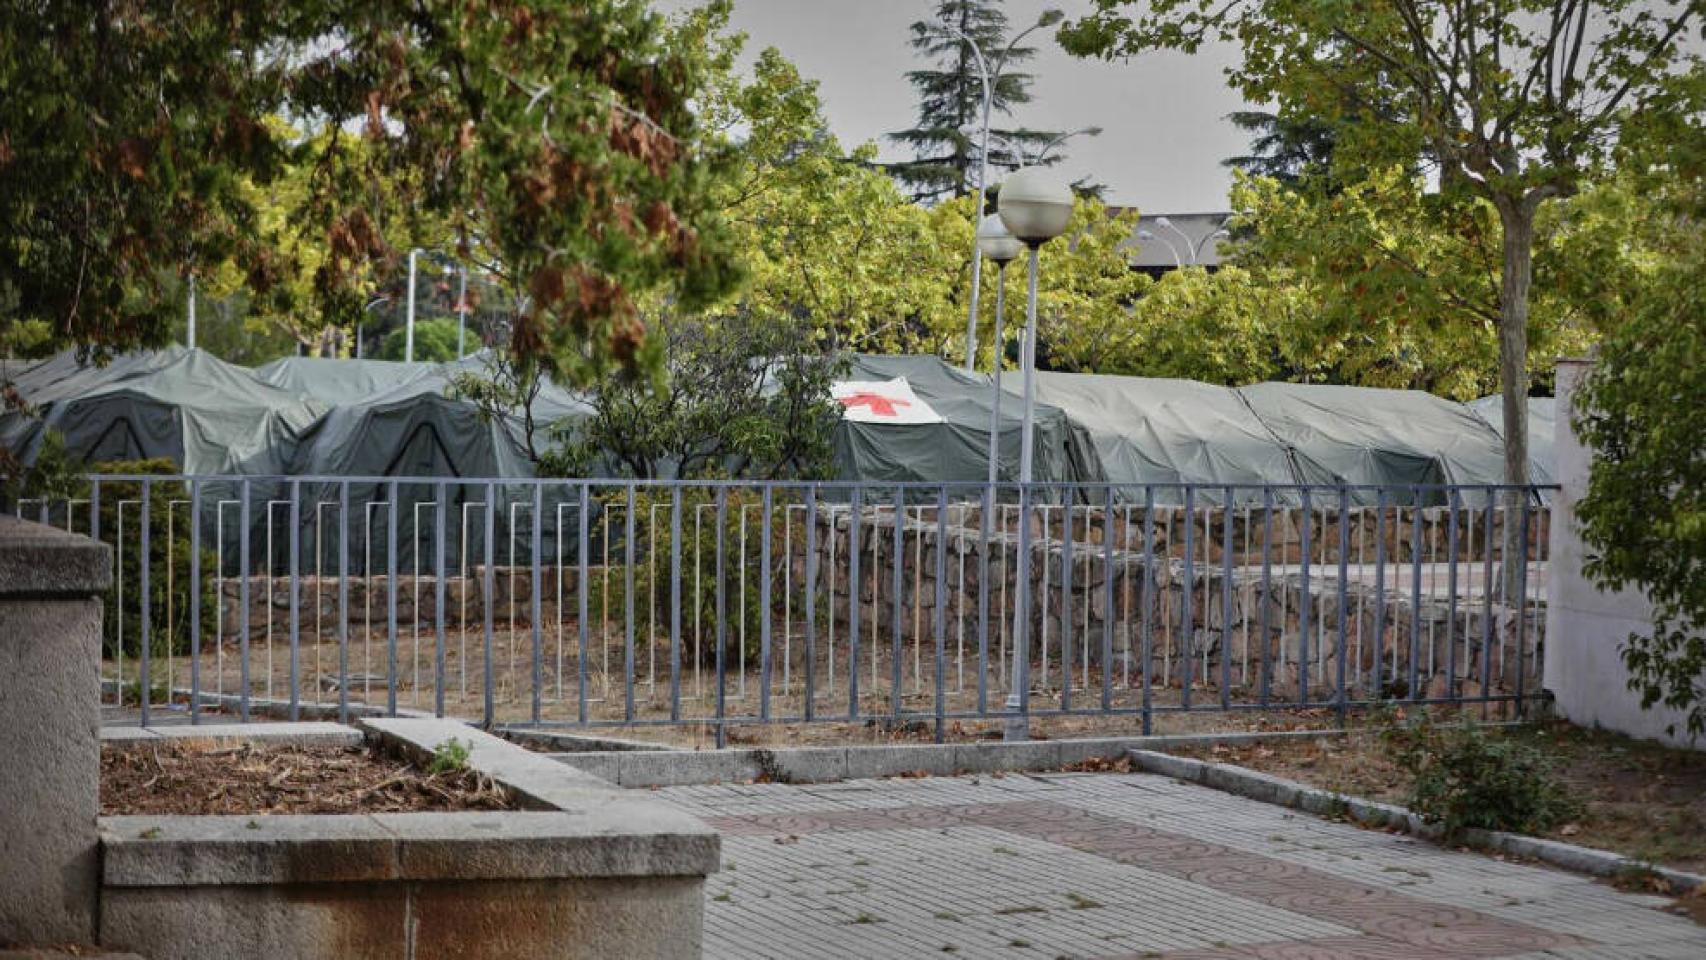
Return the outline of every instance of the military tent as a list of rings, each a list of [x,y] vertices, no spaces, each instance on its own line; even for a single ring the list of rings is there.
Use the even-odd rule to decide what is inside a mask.
[[[1185,380],[1041,372],[1037,374],[1037,398],[1064,411],[1080,439],[1076,447],[1091,454],[1079,457],[1079,477],[1088,480],[1101,479],[1118,484],[1200,484],[1251,485],[1296,483],[1296,477],[1287,448],[1272,435],[1234,389]],[[1178,503],[1183,494],[1178,488],[1159,487],[1152,492],[1157,503]],[[1259,489],[1234,490],[1235,500],[1260,499]],[[1116,491],[1122,499],[1143,499],[1145,492],[1129,488]],[[1202,491],[1203,499],[1218,503],[1225,495],[1215,491]],[[1004,378],[1004,387],[1019,377]]]
[[[262,383],[247,369],[227,363],[201,350],[176,347],[118,358],[107,366],[76,368],[74,359],[58,356],[20,376],[20,390],[33,409],[30,415],[10,415],[0,431],[7,445],[27,462],[33,461],[48,429],[62,433],[69,455],[87,463],[155,458],[169,458],[188,474],[267,474],[284,472],[299,437],[319,416],[324,408],[308,398]]]
[[[837,478],[850,481],[984,482],[987,478],[988,450],[993,393],[988,375],[966,373],[934,356],[892,356],[855,355],[847,379],[853,382],[903,381],[926,407],[927,415],[904,418],[907,422],[886,423],[857,411],[846,396],[841,399],[851,412],[839,423],[835,435]],[[1070,426],[1064,413],[1048,403],[1038,403],[1035,413],[1034,479],[1040,483],[1075,480]],[[999,423],[1000,479],[1005,482],[1017,480],[1021,430],[1021,404],[1011,395],[1003,398]]]
[[[399,361],[289,357],[265,364],[255,369],[255,375],[262,381],[285,390],[310,397],[332,406],[359,402],[435,373],[439,364],[424,362],[407,363]]]
[[[1476,484],[1500,482],[1503,458],[1501,439],[1465,406],[1424,392],[1329,385],[1262,383],[1237,389],[1269,430],[1290,449],[1302,483],[1395,486],[1411,484]],[[1356,502],[1373,502],[1377,493],[1366,489],[1353,495]]]
[[[1555,397],[1530,397],[1527,401],[1528,423],[1528,450],[1531,484],[1556,484],[1554,444],[1556,425],[1556,412]],[[1471,401],[1468,405],[1471,410],[1488,424],[1502,439],[1504,435],[1502,398],[1498,394]]]

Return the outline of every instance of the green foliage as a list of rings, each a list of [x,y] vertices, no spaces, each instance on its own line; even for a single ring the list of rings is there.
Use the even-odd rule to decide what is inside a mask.
[[[1387,747],[1395,763],[1414,779],[1405,803],[1428,822],[1442,825],[1449,837],[1473,829],[1542,833],[1581,814],[1581,804],[1555,776],[1551,764],[1538,749],[1513,739],[1490,736],[1474,724],[1440,725],[1424,717],[1412,725],[1390,727],[1384,735]]]
[[[762,494],[738,487],[725,489],[722,537],[724,617],[717,617],[718,551],[717,493],[709,487],[688,487],[681,490],[680,590],[684,662],[698,649],[703,665],[715,664],[717,623],[725,623],[725,662],[732,673],[738,663],[756,663],[761,651],[763,565]],[[634,503],[636,527],[634,590],[636,625],[658,623],[661,642],[667,646],[671,609],[671,559],[675,544],[671,523],[672,493],[637,488]],[[589,545],[601,551],[609,525],[608,573],[590,568],[586,604],[590,622],[620,629],[626,615],[626,552],[621,542],[626,530],[626,491],[614,491],[597,497],[598,511],[589,530]],[[796,511],[791,522],[779,496],[773,504],[772,523],[771,619],[775,622],[785,608],[782,559],[788,535],[783,523],[793,522],[792,542],[796,551],[805,540]],[[803,615],[803,599],[794,598],[793,615]]]
[[[471,753],[471,745],[457,738],[452,737],[438,744],[434,749],[426,771],[429,776],[458,773],[467,769]]]
[[[765,322],[808,323],[812,342],[825,348],[891,352],[935,350],[957,325],[963,336],[965,295],[969,294],[970,202],[962,201],[945,215],[914,205],[875,164],[876,150],[868,144],[848,153],[827,129],[816,85],[773,49],[759,53],[747,82],[734,73],[741,37],[723,39],[719,61],[725,64],[706,107],[707,120],[731,139],[738,173],[723,184],[716,197],[734,233],[748,280],[740,294],[715,312],[743,311]]]
[[[1630,301],[1625,320],[1609,334],[1569,413],[1582,440],[1595,453],[1586,490],[1574,508],[1588,552],[1584,570],[1605,588],[1639,588],[1653,603],[1652,630],[1628,636],[1622,651],[1631,689],[1640,694],[1644,708],[1659,704],[1684,712],[1686,729],[1694,737],[1706,732],[1706,455],[1706,424],[1699,415],[1706,406],[1706,292],[1699,279],[1706,274],[1706,179],[1706,135],[1698,128],[1676,139],[1668,166],[1687,177],[1680,189],[1665,197],[1667,213],[1655,227],[1669,239],[1668,257]]]
[[[930,19],[912,23],[910,46],[931,65],[906,74],[919,96],[917,125],[889,135],[889,139],[914,151],[915,159],[891,165],[892,173],[921,201],[963,197],[975,190],[981,147],[983,81],[972,46],[960,37],[969,37],[988,59],[987,68],[992,76],[990,174],[1026,164],[1011,148],[1029,152],[1041,149],[1060,134],[1054,131],[999,127],[1001,117],[1011,117],[1014,107],[1030,101],[1029,87],[1034,77],[1017,69],[1036,54],[1035,48],[1018,44],[1034,27],[1010,37],[1008,18],[997,0],[937,0]],[[1057,22],[1059,12],[1045,13],[1038,26]],[[1053,165],[1062,157],[1053,152],[1043,162]]]
[[[443,362],[457,359],[458,326],[454,319],[435,318],[427,320],[417,320],[415,327],[414,360],[418,362]],[[378,359],[403,360],[406,354],[407,340],[406,328],[399,327],[386,334],[377,355]]]
[[[168,458],[93,464],[94,475],[158,476],[163,479],[149,482],[148,551],[149,640],[151,657],[185,653],[190,649],[191,533],[188,486],[178,479],[179,466]],[[113,480],[100,483],[100,540],[112,546],[117,560],[114,589],[108,594],[103,615],[104,655],[136,657],[141,648],[142,597],[142,482],[131,480]],[[212,637],[219,602],[204,589],[200,611],[202,637]],[[216,557],[212,550],[202,549],[200,563],[203,572],[215,569]],[[88,484],[79,483],[78,497],[88,497]]]
[[[768,479],[826,477],[832,468],[833,432],[841,410],[830,395],[831,383],[844,365],[835,355],[812,350],[810,329],[802,321],[765,321],[743,311],[724,316],[700,319],[670,318],[660,322],[666,376],[663,383],[633,378],[611,378],[588,392],[593,416],[573,423],[562,455],[544,460],[541,470],[583,476],[601,464],[614,476],[695,478],[729,476]]]
[[[1334,179],[1347,184],[1384,170],[1414,171],[1425,163],[1437,172],[1438,200],[1423,201],[1432,222],[1447,222],[1447,236],[1475,239],[1496,253],[1497,275],[1471,270],[1452,248],[1412,251],[1410,242],[1419,226],[1402,224],[1390,247],[1342,247],[1341,258],[1367,257],[1386,266],[1366,287],[1405,294],[1419,308],[1451,308],[1469,323],[1463,339],[1483,341],[1495,330],[1507,423],[1525,424],[1529,326],[1537,218],[1547,205],[1575,194],[1605,170],[1625,131],[1689,115],[1675,91],[1701,70],[1701,57],[1681,44],[1703,12],[1695,0],[1467,0],[1388,0],[1359,4],[1272,0],[1227,5],[1216,0],[1146,0],[1096,0],[1094,12],[1062,28],[1059,39],[1074,54],[1115,57],[1168,48],[1193,53],[1209,42],[1237,43],[1243,55],[1227,78],[1249,103],[1273,103],[1283,118],[1318,118],[1331,126]],[[1526,429],[1506,430],[1506,481],[1527,480]],[[1465,285],[1497,283],[1490,315],[1465,295]],[[1494,238],[1481,222],[1497,222],[1502,229]],[[1416,274],[1416,283],[1398,282],[1405,269]]]
[[[172,272],[210,276],[228,263],[264,312],[286,310],[304,287],[312,291],[313,328],[354,325],[376,271],[394,270],[400,239],[436,227],[511,289],[528,291],[528,307],[514,324],[514,347],[574,384],[654,363],[639,310],[643,298],[668,296],[689,312],[723,297],[737,282],[726,229],[709,197],[726,170],[728,153],[699,123],[695,106],[707,80],[704,23],[726,15],[727,1],[673,26],[641,0],[471,0],[459,3],[216,0],[202,4],[41,5],[0,5],[0,132],[0,299],[9,322],[46,324],[57,346],[78,343],[109,349],[162,344],[176,311],[159,284]],[[281,129],[277,117],[312,118],[312,130]]]

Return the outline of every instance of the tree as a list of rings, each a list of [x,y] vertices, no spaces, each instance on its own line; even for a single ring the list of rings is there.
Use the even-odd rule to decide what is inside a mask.
[[[566,454],[545,463],[544,471],[586,476],[600,460],[615,474],[645,478],[730,476],[769,479],[828,477],[833,461],[833,432],[841,413],[829,390],[844,364],[834,355],[800,347],[811,339],[808,324],[778,322],[738,311],[730,315],[706,318],[668,317],[660,319],[666,376],[662,383],[632,376],[611,377],[589,393],[594,415],[573,425]]]
[[[1253,176],[1268,177],[1290,186],[1295,186],[1306,180],[1329,175],[1332,163],[1334,132],[1331,124],[1316,117],[1292,118],[1268,111],[1247,110],[1230,113],[1227,119],[1252,137],[1250,153],[1224,159],[1221,166],[1241,170]]]
[[[1009,69],[1033,58],[1036,48],[1016,45],[1030,30],[1008,40],[1009,21],[998,0],[938,0],[932,18],[912,23],[911,46],[933,66],[907,73],[920,98],[917,122],[914,127],[888,135],[892,141],[912,149],[915,159],[890,165],[891,172],[921,201],[963,197],[976,188],[971,174],[980,157],[981,143],[976,140],[982,119],[983,83],[969,37],[989,59],[987,66],[992,78],[991,113],[1011,117],[1014,107],[1029,102],[1031,75]],[[1022,128],[993,128],[989,162],[992,167],[1016,168],[1028,162],[1013,149],[1027,154],[1053,141],[1059,133]],[[1059,21],[1059,13],[1050,11],[1039,21],[1039,27]],[[1062,158],[1053,152],[1043,162],[1052,165]]]
[[[1575,510],[1587,552],[1584,571],[1603,587],[1639,587],[1653,603],[1652,630],[1629,635],[1621,649],[1631,689],[1640,693],[1644,708],[1659,704],[1682,711],[1691,737],[1706,733],[1706,455],[1706,425],[1698,414],[1706,405],[1706,291],[1699,280],[1706,270],[1706,134],[1695,113],[1690,123],[1655,123],[1656,156],[1646,174],[1631,174],[1631,191],[1655,200],[1664,214],[1650,218],[1652,228],[1666,255],[1657,261],[1648,283],[1636,287],[1619,312],[1624,319],[1603,341],[1597,362],[1579,389],[1571,415],[1578,433],[1594,455],[1586,490]],[[1690,92],[1696,105],[1706,101],[1706,73],[1696,72]]]
[[[453,319],[432,318],[416,321],[413,357],[416,362],[443,362],[457,359],[457,345],[458,327]],[[407,332],[405,328],[399,327],[388,332],[384,337],[377,355],[378,359],[402,361],[407,353]]]
[[[311,171],[297,226],[324,237],[325,260],[313,270],[314,308],[334,324],[358,318],[366,269],[397,257],[387,235],[387,210],[440,219],[466,252],[487,248],[507,285],[528,291],[528,305],[512,328],[515,348],[573,381],[590,381],[616,367],[655,365],[637,302],[665,292],[688,310],[722,297],[737,280],[720,217],[706,199],[727,161],[699,124],[692,104],[706,81],[702,43],[674,29],[639,0],[481,0],[452,4],[373,0],[318,0],[282,5],[243,0],[202,3],[0,4],[0,210],[0,299],[10,323],[46,323],[54,344],[113,349],[160,343],[171,318],[158,278],[234,260],[254,297],[270,296],[302,264],[269,240],[249,187],[274,184],[288,160]],[[272,116],[307,117],[320,134],[298,144],[268,128]]]
[[[1317,115],[1333,123],[1336,150],[1369,167],[1411,166],[1423,157],[1436,166],[1442,194],[1479,198],[1491,206],[1501,228],[1497,324],[1505,445],[1505,481],[1527,484],[1527,359],[1536,216],[1547,202],[1573,195],[1603,166],[1629,118],[1643,112],[1674,112],[1675,68],[1699,65],[1699,57],[1682,51],[1680,40],[1701,12],[1697,0],[1384,0],[1365,4],[1320,3],[1315,0],[1263,0],[1225,5],[1218,0],[1149,0],[1143,13],[1127,15],[1131,0],[1098,0],[1095,13],[1063,27],[1060,38],[1070,51],[1087,55],[1120,56],[1158,48],[1194,51],[1210,38],[1241,43],[1245,59],[1228,73],[1232,83],[1251,102],[1274,102],[1291,115]]]
[[[964,297],[969,291],[970,200],[949,202],[928,210],[910,202],[891,178],[874,168],[875,150],[867,144],[848,153],[828,130],[815,82],[802,78],[796,68],[773,49],[758,54],[749,80],[736,74],[733,66],[742,38],[726,37],[714,59],[727,65],[706,104],[707,124],[730,140],[735,172],[714,195],[740,250],[747,284],[718,307],[724,312],[736,309],[784,324],[803,318],[816,349],[891,351],[935,350],[957,327],[963,337]],[[963,223],[964,235],[943,236]]]

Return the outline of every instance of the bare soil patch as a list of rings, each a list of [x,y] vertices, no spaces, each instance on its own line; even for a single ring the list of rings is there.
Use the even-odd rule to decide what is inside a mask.
[[[505,788],[467,769],[432,774],[371,747],[239,745],[223,746],[210,741],[107,748],[102,754],[101,809],[103,815],[197,815],[340,814],[515,809],[513,798]]]
[[[1647,862],[1693,872],[1706,872],[1706,753],[1664,747],[1654,743],[1552,721],[1523,727],[1488,729],[1489,736],[1515,739],[1541,750],[1551,760],[1556,773],[1585,804],[1584,815],[1545,834],[1551,838],[1615,852]],[[1348,737],[1173,750],[1177,754],[1232,764],[1297,780],[1321,788],[1375,800],[1404,803],[1411,784],[1409,776],[1392,761],[1378,735],[1363,733]]]

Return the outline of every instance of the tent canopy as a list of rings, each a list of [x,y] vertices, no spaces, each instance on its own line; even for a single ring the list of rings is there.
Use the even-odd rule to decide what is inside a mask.
[[[264,382],[288,391],[316,398],[331,406],[358,402],[429,375],[438,367],[436,363],[294,357],[269,362],[255,369],[255,375]]]
[[[903,378],[942,420],[924,424],[882,424],[843,419],[835,432],[837,478],[849,481],[901,481],[980,482],[987,480],[992,389],[990,376],[966,373],[933,356],[854,356],[848,380],[875,381]],[[1074,480],[1071,428],[1062,410],[1041,402],[1035,410],[1035,479],[1042,483]],[[1022,406],[1010,397],[1003,398],[999,426],[999,477],[1003,482],[1017,480],[1022,424]]]
[[[1288,484],[1296,481],[1288,451],[1264,426],[1233,389],[1193,381],[1044,372],[1037,374],[1037,397],[1063,410],[1093,451],[1104,480],[1122,484]],[[1159,495],[1161,502],[1170,502],[1170,495]]]
[[[1556,410],[1555,397],[1529,397],[1527,401],[1528,425],[1528,451],[1531,483],[1542,484],[1556,483],[1554,446],[1556,435]],[[1467,405],[1473,412],[1487,423],[1502,441],[1504,434],[1502,397],[1494,395],[1473,400]]]
[[[106,367],[76,369],[61,355],[28,372],[37,379],[26,383],[26,400],[36,408],[35,416],[10,418],[4,429],[7,443],[30,463],[38,453],[47,430],[57,430],[64,436],[68,453],[85,462],[163,458],[173,460],[185,474],[262,474],[283,472],[302,432],[315,422],[325,407],[305,397],[261,382],[247,369],[226,363],[199,349],[174,348],[116,360]]]
[[[1238,388],[1265,425],[1293,450],[1300,477],[1306,483],[1369,485],[1498,483],[1502,475],[1503,454],[1500,438],[1463,405],[1420,391],[1280,383],[1264,383]]]

